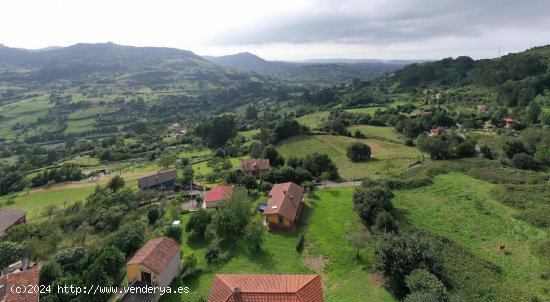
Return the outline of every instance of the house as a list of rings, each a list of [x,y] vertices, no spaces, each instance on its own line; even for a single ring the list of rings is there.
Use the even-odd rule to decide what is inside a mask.
[[[206,193],[202,206],[203,209],[210,208],[214,208],[219,206],[220,202],[229,200],[231,198],[233,187],[231,186],[224,185],[216,187],[215,187],[208,192]]]
[[[321,283],[321,279],[319,275],[258,275],[252,274],[248,275],[244,274],[217,274],[214,279],[208,302],[224,302],[251,301],[274,302],[324,302],[323,291]]]
[[[269,170],[270,166],[269,159],[246,159],[241,162],[241,170],[242,170],[244,174],[253,176],[257,178],[258,178],[264,173]]]
[[[512,128],[513,124],[517,122],[515,119],[511,118],[503,118],[502,120],[505,124],[505,126],[503,127],[510,129],[508,128]]]
[[[294,232],[299,219],[303,204],[303,197],[304,189],[303,187],[291,182],[279,184],[274,185],[268,195],[269,199],[263,214],[269,227],[273,229],[288,229]]]
[[[139,189],[144,190],[171,189],[174,185],[175,181],[177,177],[177,173],[176,169],[172,169],[164,171],[159,171],[155,174],[143,177],[138,179],[138,185]]]
[[[486,112],[488,108],[486,105],[482,104],[478,104],[477,107],[477,112],[482,113],[482,112]]]
[[[152,286],[161,287],[168,287],[174,279],[180,275],[181,267],[181,258],[180,247],[173,239],[166,237],[158,237],[149,241],[141,248],[136,253],[126,264],[126,276],[129,283],[129,287],[134,287],[137,289],[123,296],[121,301],[158,301],[160,298],[159,292],[153,293],[146,289]]]
[[[443,97],[443,93],[439,92],[436,94],[436,100],[438,100],[438,101]]]
[[[16,272],[0,277],[0,302],[38,302],[40,291],[38,290],[29,290],[25,291],[22,289],[28,289],[32,287],[34,289],[38,288],[39,284],[39,273],[37,268],[20,272]],[[15,289],[21,289],[19,290],[13,290]]]
[[[12,227],[17,225],[26,223],[26,212],[20,210],[14,209],[0,209],[0,238]]]
[[[440,135],[445,133],[447,130],[447,129],[442,127],[438,127],[438,128],[431,129],[429,134],[427,135],[430,137],[436,137]]]

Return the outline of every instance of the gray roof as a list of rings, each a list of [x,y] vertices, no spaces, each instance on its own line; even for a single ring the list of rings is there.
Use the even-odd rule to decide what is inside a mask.
[[[24,211],[19,210],[15,209],[1,209],[0,212],[0,236],[4,235],[6,230],[13,226],[16,222],[26,215],[26,212]]]
[[[174,180],[177,178],[177,173],[176,169],[170,169],[172,170],[160,171],[155,174],[151,175],[138,179],[138,187],[141,189],[164,183],[169,181]]]

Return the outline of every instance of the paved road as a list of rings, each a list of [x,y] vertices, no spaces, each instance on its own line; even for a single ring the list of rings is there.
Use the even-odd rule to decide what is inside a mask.
[[[317,186],[318,189],[328,188],[341,187],[356,187],[361,185],[361,181],[354,181],[338,182],[326,181],[324,185],[322,184]]]

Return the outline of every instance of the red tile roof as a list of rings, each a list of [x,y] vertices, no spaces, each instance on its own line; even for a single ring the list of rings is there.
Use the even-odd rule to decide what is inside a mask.
[[[214,279],[211,292],[208,301],[211,302],[310,302],[323,302],[323,292],[320,277],[319,275],[230,275],[217,274]]]
[[[136,253],[126,264],[141,264],[147,267],[153,271],[160,274],[166,267],[175,254],[181,250],[179,246],[173,239],[166,237],[158,237],[160,238],[155,238],[149,241],[139,250]]]
[[[204,202],[218,202],[223,200],[227,200],[231,198],[232,188],[232,186],[228,186],[224,185],[223,186],[219,186],[212,189],[208,192],[207,193],[205,197]]]
[[[12,291],[12,288],[18,287],[22,289],[24,287],[28,290],[29,285],[35,286],[39,286],[39,273],[37,269],[32,269],[26,271],[15,273],[9,274],[7,277],[7,282],[3,284],[5,288],[0,289],[0,302],[39,302],[39,292],[34,290],[34,287],[32,291],[28,291],[19,293]]]
[[[286,182],[288,183],[275,184],[272,188],[269,194],[269,199],[265,210],[263,214],[265,215],[270,214],[277,214],[286,218],[292,221],[295,219],[300,207],[303,198],[304,188],[292,182]]]
[[[246,159],[241,162],[241,169],[244,171],[267,170],[271,167],[270,166],[269,159]]]

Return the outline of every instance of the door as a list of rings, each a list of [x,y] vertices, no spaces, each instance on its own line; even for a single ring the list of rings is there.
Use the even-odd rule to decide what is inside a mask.
[[[151,274],[150,273],[145,271],[141,271],[141,281],[147,283],[147,284],[151,284],[152,282]]]

